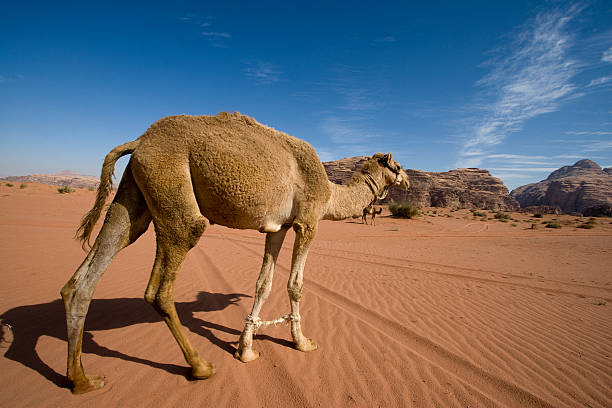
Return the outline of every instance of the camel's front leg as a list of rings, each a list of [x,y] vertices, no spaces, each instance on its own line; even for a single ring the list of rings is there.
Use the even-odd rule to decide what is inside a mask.
[[[269,294],[271,289],[275,264],[287,231],[288,227],[283,227],[280,231],[273,233],[267,233],[266,238],[265,250],[263,262],[260,274],[256,284],[256,289],[254,302],[252,310],[246,321],[245,327],[240,337],[238,348],[234,357],[244,362],[248,362],[254,360],[259,357],[259,353],[252,350],[252,339],[260,321],[259,314],[263,305]]]
[[[301,328],[299,305],[302,296],[303,278],[303,271],[307,256],[308,251],[316,233],[316,224],[312,225],[301,223],[295,223],[294,228],[296,235],[293,251],[291,271],[287,286],[291,305],[291,332],[293,340],[295,344],[295,348],[301,351],[311,351],[317,349],[317,344],[312,340],[303,335]]]

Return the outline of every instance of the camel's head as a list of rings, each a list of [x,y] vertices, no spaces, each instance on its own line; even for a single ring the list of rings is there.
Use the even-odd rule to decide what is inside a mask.
[[[377,159],[379,163],[384,167],[385,175],[388,185],[394,185],[400,188],[405,189],[409,188],[410,184],[408,176],[402,168],[400,164],[394,160],[391,153],[385,154],[381,153],[377,153],[371,158]]]

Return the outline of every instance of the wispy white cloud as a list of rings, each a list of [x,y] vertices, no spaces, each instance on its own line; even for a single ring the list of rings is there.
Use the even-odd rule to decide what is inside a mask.
[[[605,76],[603,77],[602,77],[591,80],[587,87],[600,86],[612,81],[612,76]]]
[[[197,28],[200,33],[200,35],[207,39],[208,43],[214,47],[219,48],[228,48],[228,40],[232,38],[232,34],[224,31],[215,31],[208,29],[205,31],[199,31],[203,28],[207,28],[212,26],[216,18],[212,16],[204,16],[194,13],[188,13],[188,14],[176,18]]]
[[[364,128],[361,124],[361,120],[358,118],[332,116],[325,119],[322,126],[322,131],[329,136],[331,141],[335,144],[344,146],[361,144],[363,142],[376,138],[376,134]]]
[[[503,159],[514,160],[519,159],[517,160],[532,159],[544,159],[548,158],[546,156],[536,155],[527,155],[507,154],[489,154],[484,156],[485,158],[490,159]]]
[[[502,171],[523,172],[551,172],[557,169],[556,167],[528,167],[516,166],[514,167],[494,167],[489,169],[489,170],[494,171]]]
[[[20,74],[15,75],[9,76],[0,75],[0,84],[7,83],[11,83],[15,82],[24,78],[24,76]]]
[[[598,136],[605,135],[612,135],[612,131],[567,131],[564,133],[574,135],[594,135]]]
[[[503,172],[499,173],[492,171],[492,175],[501,179],[505,180],[514,179],[525,180],[526,183],[528,179],[527,174],[523,173],[505,173]],[[509,189],[512,189],[512,187],[516,187],[522,184],[523,183],[512,183],[514,184],[504,183],[507,184]]]
[[[390,148],[382,145],[389,142],[390,134],[373,124],[376,122],[372,120],[385,105],[383,95],[388,91],[360,67],[339,64],[335,64],[329,69],[333,77],[323,85],[334,92],[338,102],[322,116],[320,129],[328,138],[327,151],[334,151],[336,156],[343,157],[354,155],[370,154],[377,148]]]
[[[281,76],[283,72],[279,70],[279,68],[273,64],[268,62],[261,62],[251,63],[244,70],[245,74],[252,79],[259,83],[264,84],[269,84],[281,81]]]
[[[487,162],[492,163],[499,163],[515,165],[552,165],[550,158],[546,156],[530,155],[504,154],[487,154],[482,156],[482,159],[486,159]]]
[[[486,94],[491,101],[485,105],[481,119],[476,119],[476,125],[471,131],[473,135],[465,140],[459,155],[458,164],[463,166],[478,167],[486,157],[473,153],[487,151],[499,144],[512,133],[521,130],[526,121],[540,115],[558,110],[562,103],[575,95],[576,87],[571,81],[578,71],[577,63],[567,55],[574,37],[569,31],[568,24],[580,11],[579,7],[574,6],[566,10],[556,9],[538,14],[533,20],[528,22],[518,34],[517,39],[510,52],[488,62],[492,68],[491,72],[476,84],[484,88]]]
[[[214,37],[227,38],[231,38],[232,36],[231,34],[223,32],[202,32],[202,35],[206,37]]]
[[[601,151],[609,149],[612,149],[612,141],[593,141],[582,146],[582,149],[586,152],[594,152]]]
[[[561,155],[557,155],[553,156],[554,158],[563,159],[584,159],[584,156],[582,155],[575,155],[567,154],[563,154]]]
[[[339,87],[335,89],[344,97],[345,101],[339,108],[344,110],[353,111],[365,111],[379,109],[384,105],[379,101],[372,97],[367,89],[363,88]]]
[[[601,61],[612,63],[612,47],[609,48],[609,49],[603,52]]]
[[[343,158],[341,157],[340,157],[335,153],[322,148],[315,147],[315,149],[319,158],[322,162],[337,160]]]

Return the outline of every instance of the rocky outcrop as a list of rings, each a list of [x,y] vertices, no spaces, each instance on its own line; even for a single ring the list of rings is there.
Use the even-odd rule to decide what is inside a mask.
[[[548,214],[561,215],[563,212],[559,206],[538,205],[536,206],[520,207],[520,211],[524,213],[537,214]]]
[[[593,161],[585,159],[577,162],[571,166],[565,166],[551,173],[546,180],[519,187],[513,190],[511,194],[519,202],[522,207],[541,205],[558,206],[566,213],[599,214],[605,214],[608,208],[612,206],[612,169],[603,169]]]
[[[356,157],[346,158],[335,161],[323,162],[327,175],[329,180],[337,184],[343,184],[350,179],[351,175],[369,158],[366,156],[358,156]]]
[[[457,169],[446,172],[426,172],[409,169],[405,170],[409,177],[411,186],[408,190],[393,188],[389,191],[389,195],[383,202],[393,200],[398,202],[404,200],[421,207],[447,207],[459,209],[464,208],[473,208],[495,210],[516,210],[519,206],[517,201],[509,195],[508,190],[500,179],[491,176],[488,170],[469,168],[465,169]],[[348,180],[353,172],[366,160],[366,156],[347,158],[336,161],[323,163],[330,180],[341,185]]]
[[[6,180],[23,183],[32,182],[62,186],[67,186],[75,188],[97,188],[99,184],[99,178],[92,176],[88,176],[79,174],[72,171],[63,171],[56,174],[36,174],[24,176],[11,176],[6,178]]]
[[[425,172],[410,169],[406,170],[410,180],[411,186],[409,190],[392,189],[389,194],[389,199],[396,201],[405,200],[421,207],[445,207],[457,209],[467,208],[474,209],[502,210],[507,211],[517,210],[519,206],[515,199],[511,198],[508,190],[501,180],[492,176],[488,170],[472,168],[463,168],[444,172]]]

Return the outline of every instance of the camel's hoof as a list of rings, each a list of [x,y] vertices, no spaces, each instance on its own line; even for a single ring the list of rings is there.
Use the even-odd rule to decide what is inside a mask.
[[[235,352],[234,357],[239,360],[245,363],[252,361],[260,357],[260,353],[252,350],[253,349],[248,349],[240,350],[240,349]]]
[[[105,376],[101,375],[86,375],[86,380],[72,383],[74,384],[72,391],[73,394],[82,394],[96,390],[102,388],[105,384],[104,380]]]
[[[305,340],[300,343],[295,343],[295,348],[300,351],[305,352],[313,351],[317,349],[318,348],[317,344],[311,339],[307,338]]]
[[[201,362],[192,368],[192,377],[196,379],[206,379],[210,377],[215,374],[215,367],[213,363],[207,362]]]

